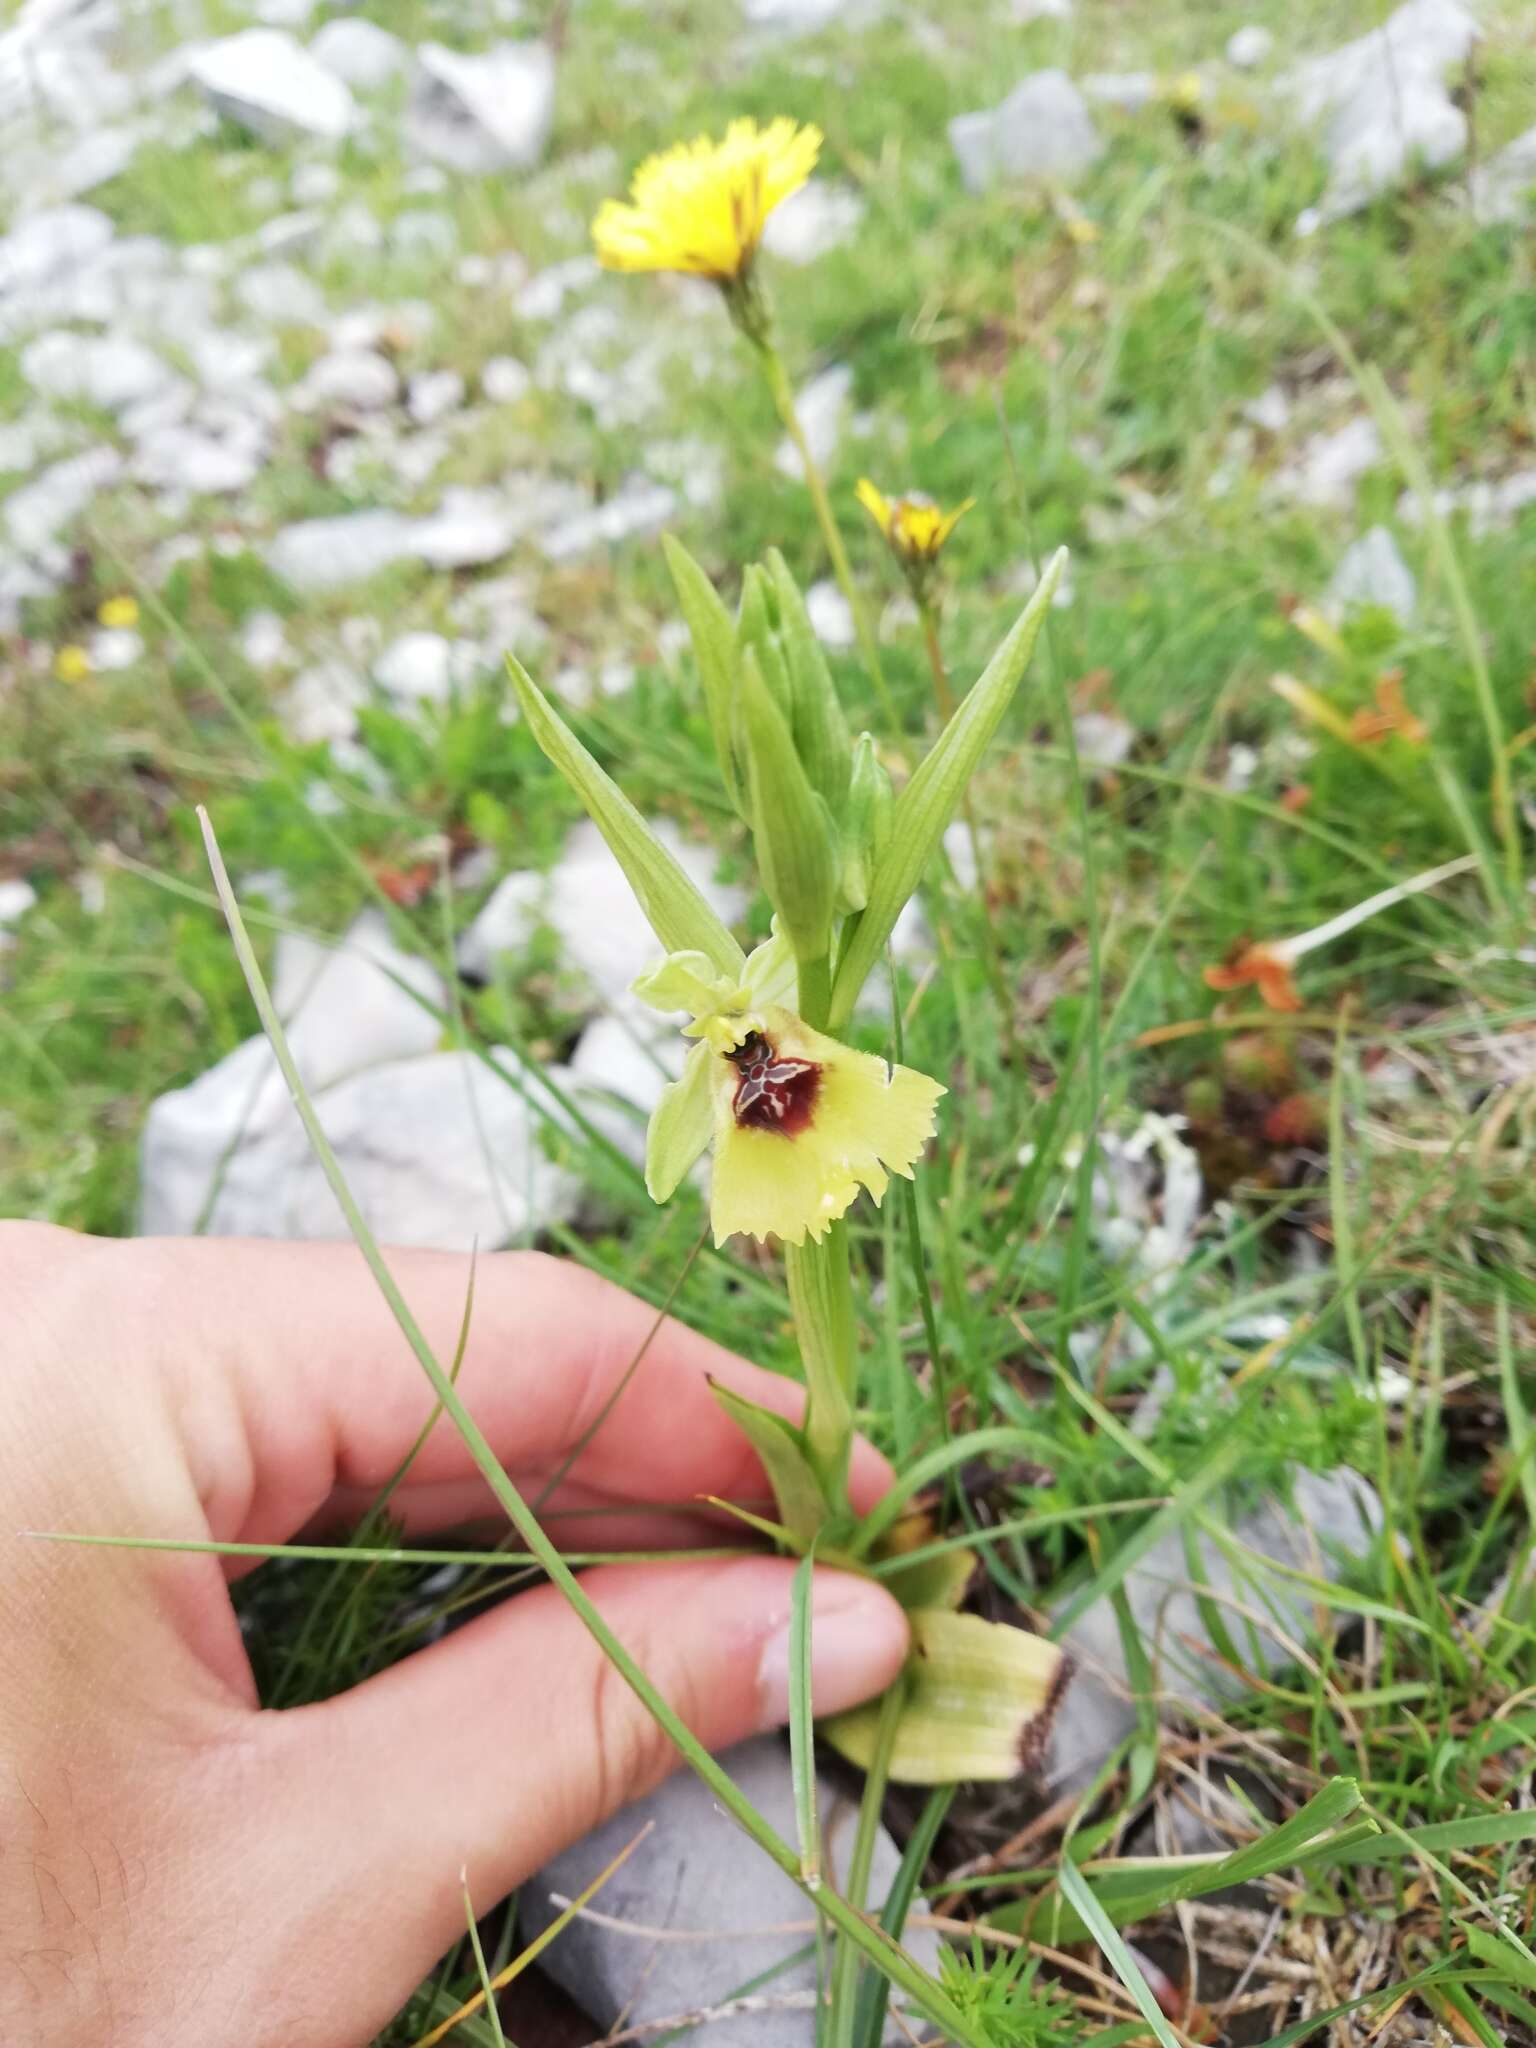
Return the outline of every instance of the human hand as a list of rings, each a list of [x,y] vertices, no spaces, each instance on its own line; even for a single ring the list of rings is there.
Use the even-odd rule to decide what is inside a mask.
[[[273,1543],[362,1514],[432,1410],[432,1392],[352,1246],[79,1238],[44,1226],[0,1224],[0,1295],[8,1311],[0,1490],[0,2033],[8,2048],[58,2048],[92,2038],[117,2048],[356,2048],[382,2026],[463,1928],[462,1869],[481,1910],[675,1765],[676,1754],[553,1587],[538,1586],[335,1699],[279,1713],[261,1711],[227,1586],[237,1567],[213,1555],[49,1545],[22,1532],[52,1531]],[[481,1259],[459,1392],[521,1489],[535,1496],[608,1400],[651,1329],[652,1311],[578,1268],[529,1253]],[[678,1521],[653,1509],[708,1494],[762,1501],[769,1491],[755,1457],[711,1397],[705,1376],[795,1415],[800,1391],[669,1322],[550,1502],[563,1548],[677,1547]],[[583,1582],[611,1626],[704,1743],[717,1749],[786,1718],[791,1564],[767,1556],[597,1567]],[[813,1681],[818,1712],[845,1708],[886,1686],[903,1660],[907,1626],[894,1601],[871,1581],[820,1570],[814,1594]],[[390,1506],[412,1538],[498,1513],[450,1422],[441,1419]],[[467,1262],[409,1251],[389,1263],[440,1358],[451,1357],[463,1311]],[[891,1480],[877,1453],[859,1444],[851,1473],[855,1507],[869,1507]]]

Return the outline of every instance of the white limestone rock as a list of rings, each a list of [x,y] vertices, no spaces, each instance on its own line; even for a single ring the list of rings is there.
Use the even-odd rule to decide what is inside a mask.
[[[549,1163],[540,1141],[538,1120],[519,1092],[520,1069],[506,1050],[493,1051],[494,1071],[471,1051],[432,1051],[440,1026],[433,1014],[376,973],[373,986],[342,1006],[324,978],[298,1016],[299,1062],[347,1182],[373,1233],[384,1243],[470,1252],[514,1241],[574,1215],[580,1189],[573,1176]],[[265,1039],[251,1039],[188,1088],[160,1098],[151,1108],[142,1143],[140,1229],[146,1235],[177,1234],[201,1227],[209,1234],[343,1240],[349,1232],[278,1077]],[[434,1003],[442,992],[422,962],[396,954],[395,966]],[[335,1037],[305,1031],[306,1018],[318,1002]],[[316,1077],[328,1058],[344,1069],[328,1082]]]
[[[1212,1650],[1201,1656],[1199,1646],[1209,1644],[1181,1532],[1174,1531],[1141,1557],[1126,1576],[1123,1589],[1148,1655],[1159,1700],[1175,1710],[1182,1699],[1210,1711],[1250,1694],[1250,1687]],[[1368,1480],[1342,1467],[1321,1475],[1300,1468],[1293,1474],[1293,1501],[1268,1500],[1233,1520],[1234,1542],[1286,1567],[1338,1581],[1366,1554],[1382,1521],[1382,1504]],[[1086,1784],[1137,1724],[1118,1616],[1109,1601],[1101,1601],[1068,1628],[1061,1644],[1077,1665],[1066,1709],[1055,1725],[1048,1757],[1052,1789]],[[1197,1536],[1206,1582],[1261,1679],[1283,1671],[1293,1660],[1272,1631],[1248,1628],[1221,1601],[1224,1594],[1269,1617],[1283,1634],[1303,1642],[1315,1632],[1318,1607],[1304,1586],[1254,1567],[1239,1579],[1227,1552]]]
[[[341,15],[324,22],[309,46],[312,57],[354,90],[363,93],[378,91],[403,74],[409,66],[411,54],[407,45],[397,36],[363,16]]]
[[[387,357],[367,348],[333,350],[317,358],[291,396],[296,410],[315,411],[332,408],[370,413],[392,405],[399,396],[399,376]]]
[[[32,212],[0,239],[0,301],[53,284],[97,261],[114,237],[112,220],[98,209],[82,205],[66,205]]]
[[[465,394],[465,383],[461,374],[451,369],[416,372],[410,379],[407,388],[407,409],[413,421],[420,426],[430,426],[450,415],[462,405]]]
[[[821,579],[805,592],[806,611],[813,629],[824,646],[836,650],[844,650],[855,645],[856,627],[853,612],[848,600],[834,579]]]
[[[268,565],[296,590],[310,593],[364,581],[400,561],[417,560],[439,568],[475,567],[507,553],[516,535],[515,523],[497,493],[467,489],[447,491],[437,512],[421,518],[383,508],[303,521],[280,531],[267,550]]]
[[[47,397],[70,401],[114,413],[164,392],[173,383],[173,374],[163,359],[142,343],[126,336],[89,335],[58,329],[38,335],[21,353],[21,372],[32,388]]]
[[[114,449],[104,446],[88,449],[56,463],[6,498],[0,512],[13,545],[27,554],[45,550],[100,492],[118,480],[123,471],[123,457]]]
[[[1269,495],[1320,508],[1346,509],[1352,502],[1360,479],[1385,459],[1378,430],[1370,416],[1363,413],[1340,427],[1313,435],[1287,464],[1276,470],[1268,480]]]
[[[1082,175],[1101,156],[1104,146],[1081,92],[1064,70],[1046,69],[1027,76],[997,108],[958,116],[949,123],[948,133],[967,188],[976,193],[1011,180],[1041,177],[1070,181]]]
[[[576,559],[601,547],[613,547],[628,539],[657,531],[675,514],[676,494],[668,487],[639,474],[629,476],[611,496],[595,507],[581,509],[542,532],[535,531],[531,536],[547,559],[554,562]]]
[[[623,1851],[649,1830],[604,1887],[604,1913],[612,1919],[704,1931],[708,1939],[648,1941],[579,1916],[545,1952],[544,1965],[602,2029],[652,2022],[726,2002],[749,1972],[773,1971],[772,1993],[815,1993],[819,1970],[814,1956],[787,1970],[781,1966],[806,1944],[802,1934],[761,1932],[804,1920],[804,1899],[797,1886],[747,1841],[702,1780],[684,1769],[550,1863],[519,1895],[529,1937],[541,1931]],[[729,1751],[719,1761],[762,1816],[793,1840],[797,1822],[788,1748],[781,1738],[764,1735]],[[816,2036],[815,2012],[771,2007],[689,2030],[698,2048],[809,2048]],[[827,1867],[846,1871],[857,1817],[857,1803],[832,1779],[822,1778],[816,1788]],[[891,1890],[901,1860],[897,1845],[882,1827],[876,1834],[868,1898],[877,1911]],[[902,1944],[928,1969],[937,1971],[939,1938],[931,1928],[908,1926]],[[914,2038],[892,2021],[887,2042]],[[919,1897],[912,1912],[927,1910]]]
[[[1236,69],[1254,70],[1266,63],[1274,51],[1275,39],[1273,32],[1263,24],[1251,23],[1239,28],[1230,37],[1225,47],[1226,61]]]
[[[1303,237],[1362,208],[1421,169],[1437,169],[1459,158],[1466,150],[1469,122],[1448,88],[1467,63],[1480,33],[1473,15],[1457,0],[1405,0],[1381,26],[1331,52],[1298,63],[1277,81],[1277,90],[1303,125],[1316,128],[1331,170],[1321,201],[1298,218],[1295,231]]]
[[[867,211],[862,195],[856,189],[823,180],[813,180],[790,197],[768,218],[762,242],[772,255],[795,264],[806,264],[851,240]]]
[[[480,387],[483,397],[492,404],[516,404],[531,388],[532,378],[526,365],[512,356],[498,355],[487,360],[480,370]]]
[[[187,64],[188,73],[216,111],[266,141],[281,144],[300,136],[340,141],[352,129],[356,109],[345,83],[283,29],[256,26],[213,42],[196,51]]]
[[[349,740],[356,730],[358,709],[369,700],[367,681],[346,661],[335,657],[315,663],[300,673],[278,704],[278,715],[286,731],[301,745]]]
[[[460,53],[429,41],[416,52],[417,77],[406,125],[407,139],[422,155],[470,175],[533,167],[543,155],[553,123],[555,87],[554,59],[546,44],[532,41],[499,43],[475,55]]]
[[[374,680],[385,693],[403,707],[425,701],[446,701],[454,681],[455,653],[453,645],[441,634],[419,629],[398,637],[379,655],[373,666]]]
[[[1413,620],[1417,607],[1417,586],[1412,572],[1403,559],[1391,530],[1377,524],[1351,545],[1341,558],[1324,599],[1324,612],[1337,622],[1362,605],[1384,609],[1406,624]]]
[[[461,939],[458,954],[460,969],[478,980],[492,979],[497,957],[523,949],[543,923],[559,938],[564,963],[587,980],[597,1007],[636,1015],[630,984],[663,950],[643,917],[623,873],[594,825],[585,821],[572,829],[556,866],[547,874],[520,870],[505,877]],[[652,828],[726,923],[741,918],[747,905],[743,890],[714,881],[716,857],[711,849],[682,839],[673,823],[662,818]]]
[[[235,279],[235,292],[246,312],[265,325],[323,327],[329,317],[324,294],[311,278],[288,263],[272,262],[244,268]]]
[[[1517,223],[1529,218],[1536,195],[1536,127],[1532,127],[1473,170],[1469,182],[1469,201],[1474,218],[1484,223]]]
[[[810,380],[796,395],[796,411],[814,459],[824,471],[833,463],[847,427],[852,403],[854,372],[848,364],[834,364]],[[797,479],[803,475],[803,464],[798,450],[787,433],[776,446],[775,463],[781,474]]]

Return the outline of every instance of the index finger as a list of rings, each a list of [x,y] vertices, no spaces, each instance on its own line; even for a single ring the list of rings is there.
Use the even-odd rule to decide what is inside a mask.
[[[377,1490],[393,1475],[433,1411],[434,1392],[355,1246],[196,1239],[137,1241],[117,1247],[125,1315],[157,1349],[163,1371],[184,1394],[181,1411],[211,1527],[218,1540],[283,1541],[338,1489]],[[710,1379],[793,1420],[804,1413],[804,1389],[725,1350],[582,1268],[536,1252],[481,1257],[457,1391],[513,1478],[542,1479],[580,1445],[570,1477],[620,1503],[687,1503],[705,1494],[762,1501],[769,1491],[759,1460],[711,1394]],[[392,1272],[440,1363],[451,1362],[463,1320],[471,1265],[459,1254],[406,1250],[385,1253]],[[476,1469],[451,1420],[441,1420],[412,1466],[411,1483],[455,1495]],[[893,1476],[885,1459],[861,1438],[849,1474],[853,1505],[863,1512],[887,1490]],[[241,1429],[230,1432],[218,1398],[226,1388],[236,1395]]]

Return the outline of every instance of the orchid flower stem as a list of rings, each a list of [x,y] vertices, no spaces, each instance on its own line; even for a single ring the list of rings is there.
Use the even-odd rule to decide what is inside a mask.
[[[852,1442],[856,1370],[855,1327],[846,1223],[839,1221],[831,1225],[823,1238],[785,1248],[789,1295],[809,1394],[805,1430],[809,1452],[834,1517],[846,1511],[846,1477]]]
[[[899,732],[899,719],[883,671],[876,639],[856,584],[823,476],[802,427],[785,367],[771,338],[749,334],[777,411],[801,459],[805,480],[837,582],[849,604],[861,652],[893,736]]]
[[[975,894],[984,930],[984,963],[1001,1023],[1004,1043],[1011,1059],[1017,1052],[1018,1040],[1014,1006],[1004,965],[1004,957],[988,893],[982,844],[968,787],[960,803],[971,846],[976,876]],[[940,640],[938,609],[931,596],[913,590],[934,683],[935,697],[942,723],[947,726],[956,707]]]

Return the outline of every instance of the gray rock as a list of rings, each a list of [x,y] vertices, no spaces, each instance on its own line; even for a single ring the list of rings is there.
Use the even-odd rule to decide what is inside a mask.
[[[785,201],[769,218],[763,237],[764,246],[776,257],[797,264],[808,263],[852,239],[866,211],[863,196],[852,188],[815,179]]]
[[[1469,200],[1474,217],[1483,223],[1518,222],[1529,217],[1536,188],[1536,127],[1532,127],[1474,170],[1469,181]]]
[[[1323,604],[1326,613],[1337,621],[1360,606],[1379,607],[1392,613],[1403,623],[1411,622],[1417,609],[1417,588],[1415,578],[1403,559],[1391,531],[1382,525],[1375,525],[1345,551],[1331,581]]]
[[[325,22],[309,44],[313,58],[357,92],[374,92],[404,73],[410,62],[410,49],[400,38],[362,16],[339,16]]]
[[[591,987],[597,1007],[650,1018],[630,994],[630,984],[663,950],[646,922],[616,861],[593,824],[584,821],[570,832],[558,863],[548,874],[520,870],[505,877],[460,940],[458,959],[462,972],[489,980],[498,957],[524,948],[541,925],[548,925],[559,938],[563,960]],[[747,904],[743,891],[714,881],[715,855],[711,849],[683,840],[669,819],[654,821],[654,831],[727,924],[740,918]]]
[[[420,426],[431,425],[454,411],[463,403],[465,388],[463,377],[456,371],[446,369],[416,373],[410,378],[407,389],[407,408],[412,419]]]
[[[1267,483],[1271,495],[1318,507],[1344,508],[1352,503],[1359,480],[1384,459],[1378,430],[1369,415],[1362,414],[1339,428],[1316,434],[1307,441],[1292,460],[1272,474]]]
[[[412,631],[397,638],[379,656],[373,667],[374,680],[392,699],[404,706],[423,701],[442,701],[448,697],[453,679],[454,649],[443,635],[427,631]]]
[[[1368,1480],[1342,1467],[1321,1476],[1301,1468],[1293,1475],[1294,1502],[1266,1501],[1237,1515],[1230,1530],[1234,1542],[1269,1560],[1335,1581],[1366,1553],[1382,1521],[1382,1504]],[[1153,1682],[1161,1699],[1176,1707],[1180,1699],[1210,1710],[1248,1694],[1250,1688],[1214,1654],[1201,1655],[1198,1646],[1209,1645],[1181,1535],[1174,1531],[1134,1564],[1123,1583],[1127,1601],[1153,1668]],[[1115,1608],[1103,1600],[1070,1627],[1061,1641],[1077,1664],[1068,1710],[1053,1730],[1049,1769],[1052,1786],[1079,1786],[1089,1781],[1137,1722]],[[1290,1650],[1272,1632],[1250,1626],[1221,1596],[1267,1616],[1289,1641],[1304,1643],[1315,1634],[1316,1605],[1304,1587],[1246,1564],[1239,1569],[1209,1537],[1197,1537],[1207,1583],[1232,1637],[1260,1676],[1268,1677],[1295,1662]]]
[[[816,463],[824,470],[831,465],[836,456],[847,426],[852,401],[854,376],[851,366],[836,363],[813,378],[796,395],[796,412]],[[799,452],[787,433],[776,446],[775,463],[781,474],[798,479],[804,471]]]
[[[274,612],[262,610],[252,614],[244,621],[240,636],[241,653],[252,668],[261,673],[267,673],[285,666],[292,666],[296,658],[287,638],[282,619]]]
[[[0,298],[36,290],[80,270],[93,263],[113,240],[114,230],[111,218],[93,207],[66,205],[31,213],[0,240]]]
[[[1127,73],[1094,73],[1083,77],[1082,88],[1085,98],[1097,104],[1110,106],[1122,112],[1136,112],[1151,104],[1158,97],[1159,85],[1156,73],[1140,71]]]
[[[488,359],[480,371],[480,390],[488,401],[498,404],[515,403],[527,394],[532,382],[531,374],[525,364],[510,356],[501,355]]]
[[[280,721],[291,737],[301,745],[350,739],[356,730],[357,712],[370,696],[365,679],[345,660],[330,657],[307,668],[298,675],[277,706]]]
[[[1225,47],[1226,61],[1235,68],[1245,70],[1256,69],[1265,63],[1273,53],[1275,42],[1273,32],[1263,24],[1246,24],[1232,34]]]
[[[368,413],[392,405],[400,395],[399,377],[392,363],[384,356],[370,349],[336,349],[316,359],[292,395],[296,409],[311,411],[334,407]]]
[[[533,538],[547,559],[554,562],[572,560],[603,546],[613,546],[638,535],[653,532],[666,524],[676,510],[676,495],[671,489],[637,473],[625,479],[616,492],[601,504],[564,519]]]
[[[98,493],[120,478],[124,460],[115,449],[97,446],[60,461],[9,496],[1,509],[12,544],[24,552],[37,554],[49,546]]]
[[[324,326],[329,315],[324,295],[314,281],[289,263],[273,262],[253,266],[240,272],[235,283],[235,292],[245,310],[255,319],[270,326]]]
[[[497,491],[470,487],[454,487],[445,492],[438,511],[416,523],[415,549],[429,565],[442,569],[457,569],[484,565],[506,554],[517,536],[517,524]]]
[[[1536,468],[1524,468],[1495,480],[1480,479],[1463,485],[1444,488],[1433,493],[1435,507],[1442,515],[1466,514],[1469,533],[1476,539],[1508,528],[1525,508],[1536,503]],[[1405,523],[1420,525],[1424,513],[1417,494],[1408,490],[1400,499],[1396,510]]]
[[[341,188],[341,176],[335,166],[327,162],[315,161],[296,166],[289,180],[289,192],[295,206],[306,208],[324,205],[336,197]]]
[[[1331,52],[1296,65],[1277,82],[1277,89],[1303,124],[1317,128],[1331,170],[1323,198],[1297,220],[1297,233],[1304,236],[1359,209],[1422,168],[1437,169],[1463,155],[1468,139],[1467,117],[1448,91],[1448,82],[1464,67],[1480,34],[1475,19],[1458,0],[1405,0],[1380,27]]]
[[[593,256],[578,256],[547,267],[528,278],[518,287],[515,303],[517,313],[522,319],[541,322],[553,319],[561,312],[568,297],[589,287],[601,277],[601,267]]]
[[[574,1212],[579,1190],[572,1177],[546,1161],[513,1055],[498,1051],[496,1072],[469,1052],[437,1052],[443,990],[432,968],[395,948],[372,913],[355,925],[337,953],[285,934],[279,941],[273,992],[300,1067],[355,1198],[383,1242],[460,1250],[501,1244]],[[344,1239],[347,1227],[322,1177],[264,1038],[251,1038],[188,1087],[157,1099],[149,1111],[141,1148],[140,1230],[151,1236],[205,1229],[211,1234]]]
[[[419,518],[381,508],[301,522],[280,532],[267,550],[268,564],[297,590],[318,591],[362,581],[399,562],[413,559],[443,569],[479,566],[507,553],[517,535],[517,525],[500,496],[492,491],[458,487],[445,493],[437,512]]]
[[[163,392],[173,380],[166,362],[141,343],[126,337],[92,336],[66,331],[52,331],[37,336],[22,352],[21,370],[28,383],[43,395],[84,404],[114,413]]]
[[[459,236],[456,224],[448,213],[428,208],[416,208],[400,213],[391,224],[390,239],[395,256],[407,259],[449,259],[458,248]]]
[[[166,426],[147,435],[138,445],[131,466],[135,479],[167,491],[193,496],[231,493],[247,489],[263,466],[260,455],[252,449],[229,442],[191,426]]]
[[[808,1934],[761,1932],[808,1922],[812,1912],[798,1887],[745,1838],[700,1778],[684,1769],[548,1865],[519,1895],[530,1937],[549,1925],[561,1909],[557,1901],[576,1897],[650,1823],[651,1831],[603,1888],[598,1904],[605,1918],[704,1934],[714,1939],[655,1941],[581,1918],[573,1922],[545,1952],[540,1964],[566,1988],[599,2027],[660,2021],[722,2003],[747,1980],[772,1969],[806,1945]],[[814,1956],[794,1969],[775,1973],[764,1997],[799,1996],[806,2004],[746,2014],[688,2031],[687,2040],[701,2048],[805,2048],[817,2038],[814,1998],[818,1971]],[[796,1821],[788,1748],[778,1737],[765,1736],[736,1747],[720,1759],[734,1781],[777,1829],[794,1840]],[[847,1871],[857,1806],[830,1781],[820,1778],[817,1791],[828,1867]],[[878,1911],[894,1882],[901,1854],[883,1828],[876,1839],[868,1901]],[[938,1936],[930,1929],[908,1928],[903,1943],[930,1970],[938,1967]],[[911,2038],[893,2026],[889,2039]]]
[[[856,642],[856,629],[853,613],[848,600],[834,579],[823,579],[809,587],[805,594],[806,610],[812,626],[823,645],[833,649],[847,649]]]
[[[0,878],[0,928],[15,926],[34,906],[38,899],[36,889],[24,879],[19,878]]]
[[[1046,69],[1027,76],[996,109],[958,116],[949,123],[948,133],[967,188],[978,193],[1008,180],[1038,177],[1072,180],[1088,169],[1102,153],[1104,147],[1082,94],[1064,70]]]
[[[299,135],[338,141],[351,130],[356,112],[347,86],[284,30],[257,26],[219,40],[197,51],[189,60],[187,70],[217,112],[268,142],[284,143]]]
[[[417,78],[406,123],[407,140],[423,155],[469,175],[532,167],[543,155],[553,123],[555,82],[553,56],[545,43],[503,42],[472,56],[429,42],[417,49]]]

